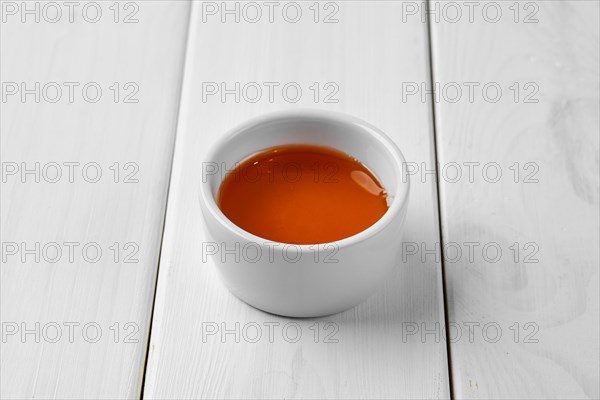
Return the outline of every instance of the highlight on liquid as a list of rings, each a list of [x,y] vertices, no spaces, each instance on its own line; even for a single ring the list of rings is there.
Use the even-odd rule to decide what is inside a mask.
[[[319,244],[340,240],[354,235],[368,228],[380,219],[388,209],[387,195],[381,183],[363,164],[354,158],[333,148],[301,144],[274,147],[258,152],[239,163],[235,169],[226,175],[219,189],[217,200],[218,205],[227,218],[241,228],[255,235],[268,240],[292,244]]]

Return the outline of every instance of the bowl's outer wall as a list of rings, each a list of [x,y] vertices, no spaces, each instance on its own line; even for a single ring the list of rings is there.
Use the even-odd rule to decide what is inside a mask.
[[[304,246],[287,245],[260,239],[253,242],[230,230],[222,224],[202,204],[202,211],[206,224],[208,241],[202,244],[212,258],[225,285],[236,296],[248,304],[270,313],[292,317],[315,317],[341,312],[358,304],[367,298],[384,282],[395,266],[401,265],[402,234],[408,202],[404,202],[402,208],[384,228],[361,241],[341,246],[332,243],[324,245]]]

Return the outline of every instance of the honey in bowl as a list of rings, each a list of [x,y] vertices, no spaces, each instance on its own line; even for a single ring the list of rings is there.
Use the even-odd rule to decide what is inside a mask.
[[[332,148],[312,145],[286,145],[263,150],[245,159],[226,175],[219,189],[217,199],[220,210],[237,226],[255,235],[271,241],[293,244],[318,244],[336,241],[352,236],[368,228],[380,219],[388,209],[387,195],[381,183],[362,163],[349,155]]]

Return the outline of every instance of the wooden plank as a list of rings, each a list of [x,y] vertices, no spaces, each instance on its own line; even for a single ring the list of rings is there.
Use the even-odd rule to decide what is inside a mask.
[[[449,321],[462,328],[462,338],[451,342],[453,385],[456,398],[599,398],[599,208],[599,3],[590,1],[537,1],[533,2],[478,2],[471,22],[464,6],[459,21],[442,6],[438,24],[432,18],[434,81],[439,82],[442,95],[436,106],[437,141],[440,165],[443,235],[447,250],[445,265]],[[466,162],[480,162],[474,171],[470,182]],[[476,242],[473,259],[468,259],[467,242]],[[478,83],[471,101],[466,82]],[[463,88],[463,97],[456,102],[455,85]],[[473,343],[469,340],[467,322],[473,324]],[[456,164],[460,166],[462,177],[456,181]],[[502,13],[499,19],[495,10],[499,4]],[[463,257],[457,256],[456,249],[462,249]],[[481,93],[487,83],[489,93]],[[495,86],[503,90],[497,97]]]
[[[184,2],[133,2],[116,4],[112,2],[80,3],[72,9],[72,23],[68,6],[59,2],[48,8],[44,2],[3,2],[1,79],[3,83],[2,118],[2,229],[1,308],[2,330],[1,359],[1,398],[134,398],[140,395],[175,133],[190,5]],[[21,83],[34,92],[22,98]],[[34,14],[22,13],[24,6]],[[35,172],[23,175],[24,168]]]
[[[320,319],[293,320],[266,314],[238,301],[218,281],[211,258],[203,258],[202,246],[206,241],[198,201],[201,164],[207,148],[225,131],[250,118],[277,109],[314,108],[341,111],[372,122],[396,140],[409,161],[432,163],[432,123],[429,104],[402,104],[402,80],[427,81],[428,69],[426,26],[420,22],[398,23],[402,10],[401,1],[318,3],[320,13],[316,23],[313,2],[300,2],[302,17],[293,24],[297,11],[287,3],[277,3],[271,23],[267,6],[261,6],[262,19],[251,23],[257,14],[235,2],[227,3],[229,11],[239,7],[239,22],[235,23],[235,14],[223,14],[220,3],[194,3],[178,133],[161,260],[144,397],[153,398],[448,398],[449,390],[445,340],[421,342],[418,335],[402,337],[415,321],[427,323],[429,327],[442,326],[444,320],[440,263],[433,260],[398,263],[398,267],[383,289],[353,310]],[[416,182],[412,187],[405,234],[406,241],[431,245],[439,239],[435,184]],[[300,87],[303,95],[294,103],[295,92],[290,89],[287,100],[281,90],[287,84]],[[208,94],[222,84],[234,94]],[[266,82],[276,87],[271,101]],[[320,88],[320,98],[316,102],[312,88]],[[262,89],[262,98],[256,95],[254,82]],[[235,97],[235,83],[239,83],[237,103]],[[331,23],[322,22],[327,16]]]

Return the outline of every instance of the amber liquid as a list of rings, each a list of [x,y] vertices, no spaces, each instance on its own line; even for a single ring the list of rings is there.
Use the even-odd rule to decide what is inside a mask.
[[[264,150],[244,160],[225,176],[218,193],[218,204],[223,213],[239,227],[259,237],[272,241],[294,244],[317,244],[335,241],[352,236],[368,228],[381,218],[388,209],[386,192],[375,176],[359,161],[346,154],[331,148],[311,145],[288,145]]]

